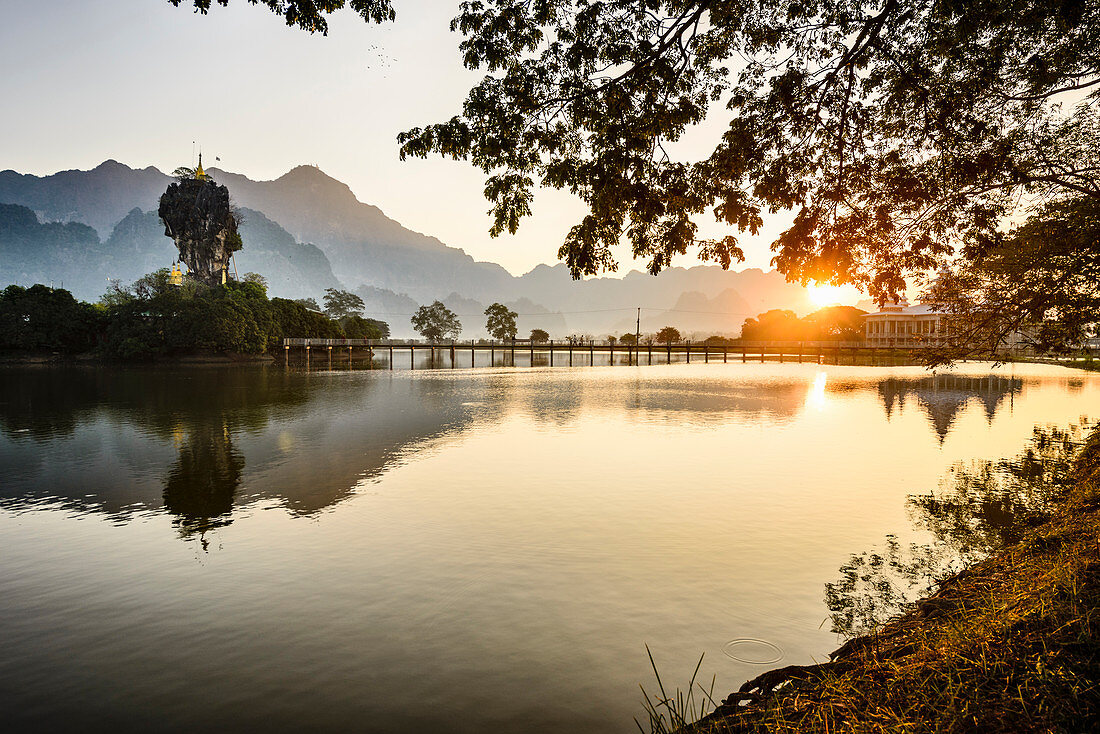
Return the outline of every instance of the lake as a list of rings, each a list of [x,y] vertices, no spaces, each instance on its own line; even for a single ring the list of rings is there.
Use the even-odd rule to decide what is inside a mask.
[[[881,546],[887,533],[920,540],[907,511],[907,496],[932,490],[958,461],[1014,455],[1040,424],[1064,425],[1100,415],[1100,376],[1052,366],[967,364],[934,376],[920,368],[777,364],[675,364],[662,366],[310,372],[273,367],[161,369],[5,369],[0,392],[0,700],[9,726],[28,729],[219,730],[414,732],[629,732],[642,715],[640,684],[653,688],[647,644],[667,685],[685,685],[702,653],[701,673],[721,696],[775,665],[820,661],[837,646],[822,592],[852,553]],[[733,640],[763,640],[767,645],[729,646]]]

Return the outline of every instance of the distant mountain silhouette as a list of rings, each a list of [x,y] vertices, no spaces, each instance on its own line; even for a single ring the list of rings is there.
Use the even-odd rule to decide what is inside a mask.
[[[464,338],[484,336],[483,306],[496,302],[509,304],[520,313],[520,333],[536,327],[547,329],[555,339],[574,334],[605,335],[633,330],[637,306],[641,307],[644,332],[672,324],[686,335],[737,334],[745,318],[773,308],[788,308],[804,314],[812,309],[802,286],[787,283],[779,273],[750,269],[732,273],[713,265],[669,269],[656,277],[634,270],[622,276],[572,280],[565,264],[541,265],[516,278],[497,264],[476,261],[465,252],[402,226],[374,206],[358,201],[348,186],[311,166],[299,166],[273,181],[254,181],[240,174],[213,169],[208,172],[227,187],[244,214],[244,249],[236,255],[237,272],[256,271],[268,278],[271,295],[318,298],[328,286],[354,290],[366,301],[368,314],[390,322],[395,336],[410,336],[409,316],[418,306],[439,299],[456,305],[463,315]],[[66,171],[43,177],[0,171],[0,203],[20,205],[37,214],[36,233],[29,236],[27,213],[5,208],[0,214],[25,231],[22,240],[0,239],[0,282],[64,282],[78,297],[93,300],[103,292],[108,277],[129,281],[175,260],[175,250],[153,212],[171,177],[152,167],[139,170],[108,160],[90,171]]]
[[[80,222],[95,228],[102,239],[108,237],[117,223],[133,209],[155,210],[159,197],[172,179],[154,167],[136,170],[113,160],[108,160],[89,171],[70,170],[43,177],[17,173],[10,170],[0,171],[0,202],[25,206],[36,212],[43,221]]]
[[[359,202],[347,185],[310,166],[300,166],[272,181],[253,181],[244,176],[217,170],[209,171],[216,180],[228,186],[237,203],[266,213],[300,240],[318,243],[328,256],[339,279],[349,286],[369,285],[406,294],[422,303],[428,303],[447,293],[458,291],[471,298],[492,298],[507,288],[513,276],[498,264],[478,262],[460,249],[449,247],[435,238],[411,231],[383,214],[377,207]]]
[[[152,271],[172,265],[178,254],[173,242],[164,235],[164,226],[155,213],[134,208],[119,221],[105,241],[101,242],[96,229],[81,223],[40,223],[35,213],[24,206],[0,204],[0,283],[28,285],[37,282],[64,287],[83,300],[94,301],[106,291],[108,278],[128,283]],[[251,271],[260,272],[267,278],[272,295],[294,298],[316,296],[327,287],[340,287],[323,252],[312,245],[298,243],[284,230],[259,212],[242,209],[241,235],[250,246],[235,259],[239,274]]]

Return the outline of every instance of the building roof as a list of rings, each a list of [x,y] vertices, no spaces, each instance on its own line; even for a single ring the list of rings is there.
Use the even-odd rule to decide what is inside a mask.
[[[901,304],[893,306],[888,306],[877,312],[868,314],[863,318],[882,317],[913,316],[925,316],[941,314],[944,312],[934,304],[922,303],[912,305],[908,305],[906,301]]]

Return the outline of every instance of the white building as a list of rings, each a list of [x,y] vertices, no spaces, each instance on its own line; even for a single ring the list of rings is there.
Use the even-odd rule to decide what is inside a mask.
[[[905,347],[909,348],[942,346],[946,339],[946,324],[944,320],[945,315],[935,304],[921,303],[910,305],[906,297],[902,296],[900,300],[884,305],[880,311],[865,316],[865,337],[868,345],[878,347]]]

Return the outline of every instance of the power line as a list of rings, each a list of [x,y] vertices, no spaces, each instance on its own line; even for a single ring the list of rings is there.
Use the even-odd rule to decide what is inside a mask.
[[[517,316],[545,316],[619,312],[636,310],[640,307],[621,307],[617,308],[563,311],[554,311],[523,313],[517,313]],[[729,316],[753,316],[758,315],[751,312],[735,312],[701,311],[655,307],[641,307],[639,310],[663,313],[675,313],[698,314]],[[370,311],[375,315],[400,316],[411,316],[414,312],[392,312]],[[455,316],[466,317],[478,317],[484,315],[483,313],[456,313]]]

